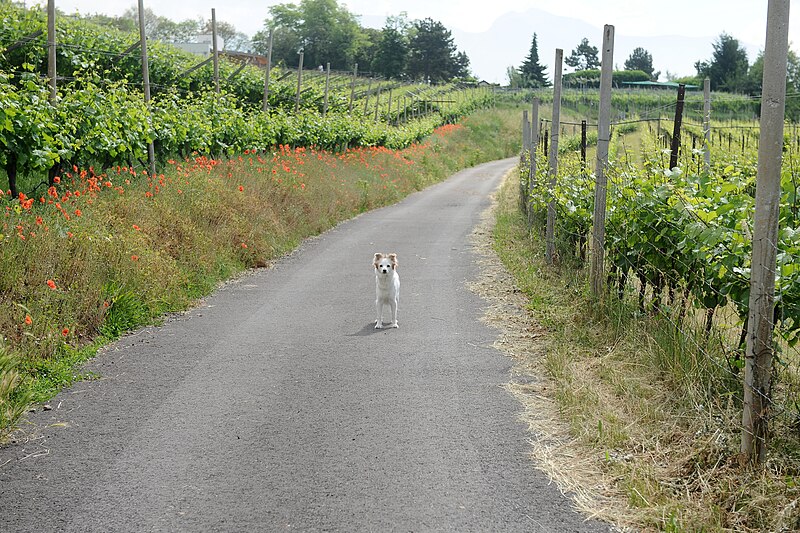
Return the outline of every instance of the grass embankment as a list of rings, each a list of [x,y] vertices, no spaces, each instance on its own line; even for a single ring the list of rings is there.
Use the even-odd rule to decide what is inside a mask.
[[[459,124],[440,127],[427,141],[397,152],[383,148],[355,149],[339,154],[302,148],[279,148],[269,152],[249,152],[230,160],[212,160],[201,157],[173,163],[155,177],[123,167],[101,173],[76,168],[60,177],[58,186],[21,200],[0,199],[3,219],[0,228],[0,396],[0,434],[14,424],[31,403],[44,401],[79,377],[79,364],[94,355],[99,347],[129,330],[158,320],[163,314],[188,308],[194,300],[212,291],[220,282],[248,268],[261,267],[296,247],[303,240],[363,211],[390,204],[463,168],[518,153],[517,112],[488,110],[473,114]]]
[[[563,485],[570,490],[590,489],[595,499],[584,509],[615,523],[653,531],[787,531],[800,529],[800,480],[795,451],[774,446],[764,468],[740,468],[737,459],[740,434],[741,405],[734,392],[726,392],[712,376],[706,375],[691,342],[676,336],[668,321],[638,313],[636,307],[591,303],[584,272],[565,263],[551,268],[544,261],[544,243],[537,230],[529,232],[518,207],[518,180],[511,178],[505,183],[499,198],[494,235],[496,252],[526,297],[528,325],[518,326],[521,345],[514,347],[519,369],[532,368],[548,374],[549,383],[516,387],[527,407],[541,457],[545,457],[554,478],[568,476]],[[545,424],[537,423],[548,409],[555,411]],[[559,435],[550,433],[557,427],[563,428]]]

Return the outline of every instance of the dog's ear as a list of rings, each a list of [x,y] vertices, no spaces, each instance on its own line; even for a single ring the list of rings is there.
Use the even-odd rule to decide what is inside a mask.
[[[377,268],[377,266],[379,262],[383,257],[383,254],[381,253],[375,253],[374,255],[374,259],[373,266]]]
[[[398,266],[397,255],[396,253],[392,253],[388,254],[388,258],[389,258],[392,264],[393,268],[397,269],[395,268]]]

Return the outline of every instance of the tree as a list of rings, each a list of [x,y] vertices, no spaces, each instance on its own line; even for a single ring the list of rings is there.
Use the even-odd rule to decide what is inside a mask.
[[[299,5],[291,4],[278,4],[269,8],[271,18],[266,24],[274,29],[273,40],[273,59],[275,63],[282,61],[288,65],[297,65],[299,51],[304,51],[304,64],[315,66],[330,62],[333,69],[345,70],[350,68],[358,52],[359,45],[364,41],[364,33],[356,17],[344,7],[339,6],[336,0],[302,0]],[[266,47],[268,31],[261,31],[254,38],[254,48],[261,53],[266,53]]]
[[[517,68],[513,66],[508,66],[507,69],[506,74],[508,81],[509,88],[514,89],[521,88],[524,82],[522,76]]]
[[[800,58],[793,50],[789,50],[787,60],[787,70],[786,93],[791,94],[800,92]],[[749,94],[756,95],[760,95],[762,89],[763,75],[764,52],[762,50],[748,71],[749,85]],[[785,104],[785,111],[787,120],[794,122],[800,121],[800,101],[795,98],[787,98]]]
[[[739,41],[726,33],[722,33],[718,39],[713,45],[714,51],[711,59],[705,62],[699,61],[694,64],[699,78],[709,77],[711,89],[730,92],[746,92],[748,87],[748,71],[749,65],[746,50],[740,46]]]
[[[223,50],[247,51],[252,47],[252,43],[246,34],[238,31],[232,24],[218,20],[216,23],[217,37],[223,40]],[[204,25],[201,32],[210,35],[212,34],[212,24],[210,18]]]
[[[539,57],[537,39],[537,34],[534,33],[529,54],[519,69],[519,72],[522,78],[522,86],[527,87],[549,87],[550,83],[547,78],[544,66],[540,64]]]
[[[587,38],[583,38],[579,45],[573,50],[568,58],[564,62],[569,66],[579,70],[590,70],[600,68],[600,61],[598,57],[599,52],[598,48],[590,45]]]
[[[652,81],[656,81],[660,75],[660,71],[654,73],[652,55],[645,49],[641,47],[636,47],[624,64],[624,70],[632,71],[633,70],[639,70],[644,72],[649,76]]]
[[[194,20],[188,19],[182,22],[175,22],[167,18],[156,15],[150,8],[145,8],[144,12],[145,30],[147,38],[171,43],[178,42],[189,42],[202,31],[203,23],[202,19]],[[131,7],[120,16],[120,22],[115,25],[121,28],[131,26],[138,31],[139,20],[138,9]]]
[[[401,78],[405,73],[409,55],[409,45],[407,36],[405,32],[406,26],[402,18],[389,17],[381,32],[372,66],[372,71],[386,78]]]
[[[457,63],[456,50],[451,33],[441,23],[430,18],[414,21],[410,30],[411,35],[409,44],[410,52],[407,71],[410,77],[414,79],[419,79],[433,83],[447,81],[458,75],[461,68]]]

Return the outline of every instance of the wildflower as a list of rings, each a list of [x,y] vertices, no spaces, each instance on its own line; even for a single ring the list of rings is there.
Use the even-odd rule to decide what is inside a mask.
[[[61,178],[57,176],[55,176],[53,180],[53,183],[56,184],[60,184],[61,182]]]
[[[55,290],[57,287],[55,283],[52,279],[48,279],[46,283],[48,287],[52,290]]]
[[[63,328],[61,332],[62,336],[66,337],[68,336],[70,331],[69,328],[65,327],[66,328]]]
[[[36,219],[36,223],[37,225],[41,225],[43,224],[43,220],[41,216],[37,216]]]
[[[26,314],[24,321],[26,325],[31,325],[32,323],[32,319],[30,315],[28,314]]]
[[[135,255],[131,255],[131,260],[134,261],[138,261],[139,257],[140,256],[133,254]]]
[[[132,226],[134,230],[139,231],[140,229],[139,225],[133,224],[133,226]]]
[[[245,249],[248,248],[247,244],[245,243],[241,243],[241,248]]]
[[[240,185],[238,188],[239,191],[242,192],[243,192],[243,186]]]
[[[82,216],[82,211],[80,209],[76,209],[74,213],[75,213],[75,215],[79,217]]]

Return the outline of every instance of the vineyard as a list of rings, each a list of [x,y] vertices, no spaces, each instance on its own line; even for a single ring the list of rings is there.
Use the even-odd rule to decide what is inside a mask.
[[[202,62],[195,56],[163,43],[148,43],[150,81],[153,95],[149,106],[144,103],[141,57],[133,52],[139,36],[60,16],[56,21],[56,69],[58,92],[56,105],[48,105],[46,17],[42,11],[21,9],[4,2],[0,7],[0,159],[8,179],[12,197],[24,186],[17,186],[17,180],[31,188],[45,173],[51,179],[70,166],[106,168],[117,166],[146,167],[148,143],[153,142],[159,168],[171,159],[195,153],[217,158],[250,149],[265,150],[277,145],[312,146],[336,151],[356,146],[406,147],[432,133],[433,129],[490,103],[492,95],[484,90],[453,85],[432,86],[362,78],[339,72],[326,79],[318,72],[304,73],[305,84],[298,84],[298,71],[276,68],[271,71],[267,112],[263,111],[265,75],[259,68],[221,59],[219,67],[220,93],[216,93],[211,65],[196,68]]]

